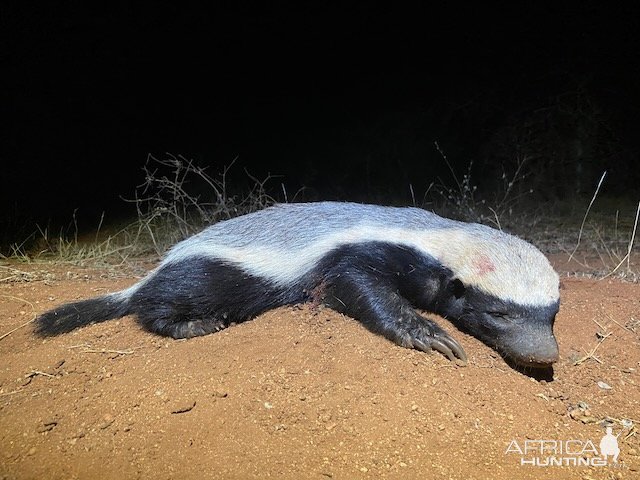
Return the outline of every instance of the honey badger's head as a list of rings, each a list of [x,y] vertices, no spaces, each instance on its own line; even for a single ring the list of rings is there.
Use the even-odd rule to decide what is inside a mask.
[[[513,236],[486,227],[474,226],[481,235],[476,235],[449,250],[446,261],[454,274],[449,279],[439,313],[453,320],[457,325],[493,347],[508,360],[525,367],[545,367],[557,362],[559,355],[558,346],[552,330],[559,307],[559,279],[546,257],[533,246]]]
[[[463,330],[467,331],[494,348],[506,358],[521,366],[534,367],[546,367],[558,361],[558,346],[553,333],[553,326],[559,306],[559,301],[543,305],[534,305],[520,304],[490,295],[473,286],[466,285],[455,277],[449,284],[449,299],[441,313],[450,318]]]

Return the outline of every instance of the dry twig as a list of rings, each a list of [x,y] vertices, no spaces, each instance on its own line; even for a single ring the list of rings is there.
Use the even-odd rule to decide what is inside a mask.
[[[102,348],[98,349],[93,348],[89,345],[85,344],[75,345],[68,347],[70,349],[81,348],[84,350],[80,350],[80,353],[96,353],[109,354],[126,355],[133,354],[135,350],[122,350],[106,349]]]
[[[21,298],[8,295],[0,294],[0,297],[2,297],[26,303],[30,306],[33,314],[33,318],[28,321],[1,335],[0,336],[0,340],[2,340],[16,331],[31,323],[36,320],[37,316],[34,312],[35,310],[34,305],[30,302]]]
[[[599,347],[604,341],[607,338],[612,334],[612,332],[608,332],[601,337],[595,347],[591,351],[587,353],[587,355],[575,361],[573,364],[575,366],[579,365],[584,362],[591,358],[598,362],[598,363],[603,364],[603,363],[599,358],[595,356],[595,353]]]
[[[586,211],[580,228],[578,237],[576,245],[574,249],[569,258],[568,263],[572,260],[574,254],[575,254],[579,247],[584,227],[587,218],[591,208],[596,198],[605,177],[607,172],[605,171],[602,176],[598,184],[595,192],[592,198]]]

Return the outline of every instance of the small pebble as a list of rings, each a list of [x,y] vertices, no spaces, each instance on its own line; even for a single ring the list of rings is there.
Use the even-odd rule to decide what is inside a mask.
[[[56,419],[48,419],[50,420],[45,420],[41,426],[37,429],[38,433],[42,433],[47,432],[52,430],[57,426],[58,422]]]
[[[110,414],[108,413],[103,416],[102,421],[99,426],[100,429],[105,429],[109,427],[115,420],[115,418]]]
[[[184,413],[188,412],[194,408],[196,404],[196,401],[186,401],[188,402],[183,402],[179,404],[176,404],[171,410],[171,414],[177,414]]]

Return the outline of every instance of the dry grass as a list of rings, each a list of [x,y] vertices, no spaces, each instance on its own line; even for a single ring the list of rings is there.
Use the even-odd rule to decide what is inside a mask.
[[[526,188],[527,179],[532,174],[527,168],[527,157],[515,160],[510,172],[503,171],[500,187],[488,197],[483,197],[472,179],[472,163],[461,177],[455,172],[437,142],[436,147],[451,174],[452,181],[447,184],[441,180],[438,185],[431,185],[428,190],[433,198],[432,204],[441,215],[486,224],[515,234],[533,243],[547,253],[564,253],[568,257],[567,268],[571,262],[579,264],[583,274],[602,279],[612,277],[633,281],[640,281],[640,258],[634,250],[640,214],[640,202],[632,208],[627,199],[599,198],[599,194],[605,180],[606,172],[600,177],[591,200],[583,206],[580,199],[560,203],[531,205],[525,197],[533,191]],[[578,218],[582,219],[581,223],[576,223]]]
[[[143,170],[144,180],[129,201],[136,206],[137,219],[114,233],[101,232],[102,219],[92,241],[79,241],[76,233],[71,236],[53,235],[44,228],[35,232],[39,249],[26,251],[24,242],[13,246],[11,258],[19,263],[52,262],[106,268],[113,274],[143,273],[138,260],[145,258],[157,259],[172,245],[213,223],[264,208],[276,202],[266,191],[270,177],[261,181],[246,174],[251,187],[241,195],[229,193],[228,181],[233,162],[214,177],[185,157],[168,155],[164,160],[149,156]],[[582,268],[580,273],[601,278],[615,277],[635,281],[640,280],[640,259],[635,247],[640,209],[640,203],[635,208],[633,216],[628,202],[598,197],[605,178],[603,174],[589,203],[579,204],[580,200],[552,205],[538,205],[533,208],[524,202],[522,192],[526,192],[527,158],[515,163],[515,171],[503,174],[503,186],[488,199],[480,196],[471,176],[471,165],[461,177],[451,168],[445,154],[436,146],[451,171],[453,186],[447,187],[443,183],[427,192],[432,198],[429,207],[446,216],[485,224],[514,233],[533,243],[547,253],[564,253]],[[22,271],[14,264],[0,267],[0,282],[29,281],[46,277],[46,272]]]
[[[194,164],[192,160],[169,154],[161,160],[150,155],[143,169],[145,179],[134,194],[134,198],[124,200],[134,204],[137,212],[137,219],[114,233],[106,235],[101,231],[104,215],[99,224],[93,241],[79,241],[75,212],[73,216],[74,233],[71,237],[64,235],[53,235],[46,229],[40,228],[30,236],[37,238],[36,249],[27,250],[25,246],[30,238],[12,246],[9,258],[23,263],[45,262],[66,263],[83,266],[87,265],[111,268],[135,267],[134,259],[146,256],[159,257],[172,245],[213,223],[262,209],[274,203],[274,199],[267,194],[266,184],[272,177],[260,181],[246,173],[251,185],[248,191],[242,194],[232,194],[228,187],[228,178],[233,162],[217,176],[210,176],[205,169]],[[0,281],[28,280],[31,274],[12,268]]]

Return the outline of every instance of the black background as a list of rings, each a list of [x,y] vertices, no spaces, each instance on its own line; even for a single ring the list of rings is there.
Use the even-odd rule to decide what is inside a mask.
[[[177,3],[170,7],[153,4],[86,6],[86,2],[33,5],[23,2],[3,6],[0,33],[1,102],[4,120],[0,139],[2,227],[6,236],[36,222],[50,222],[52,226],[67,222],[75,208],[81,221],[95,227],[102,210],[113,218],[132,211],[119,197],[129,197],[143,178],[141,168],[149,153],[162,157],[166,151],[192,158],[215,174],[236,157],[237,181],[241,184],[245,169],[258,178],[277,173],[289,193],[307,187],[303,198],[410,202],[409,183],[419,192],[447,171],[432,142],[438,141],[456,169],[464,170],[470,161],[477,159],[496,130],[524,112],[531,112],[568,92],[583,92],[606,121],[616,148],[615,155],[600,159],[587,183],[592,189],[604,168],[610,173],[606,189],[613,194],[637,196],[640,111],[639,6],[594,2],[505,2],[499,6],[475,4],[393,3],[394,7],[365,2],[213,2],[206,8]]]

